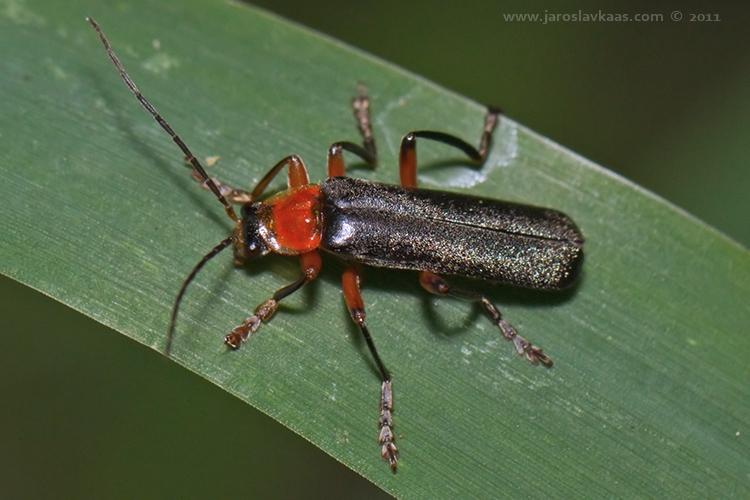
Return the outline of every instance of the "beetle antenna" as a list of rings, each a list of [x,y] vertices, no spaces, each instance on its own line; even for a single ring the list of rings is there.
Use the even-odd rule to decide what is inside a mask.
[[[92,17],[86,17],[86,20],[92,25],[99,35],[102,42],[111,60],[119,72],[123,80],[144,108],[149,111],[160,126],[170,135],[172,139],[183,152],[187,160],[222,204],[224,205],[226,213],[234,222],[238,222],[238,218],[233,208],[222,194],[213,180],[209,177],[201,164],[181,139],[149,102],[140,92],[133,81],[126,72],[100,27]]]
[[[217,255],[222,251],[237,241],[236,237],[233,235],[225,239],[204,256],[198,264],[194,268],[184,282],[175,301],[172,312],[168,335],[167,346],[166,344],[165,355],[169,356],[173,341],[176,322],[180,304],[188,286],[193,280],[206,263]]]

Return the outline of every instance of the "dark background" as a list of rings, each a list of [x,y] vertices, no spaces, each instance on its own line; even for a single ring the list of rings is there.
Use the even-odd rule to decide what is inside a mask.
[[[499,104],[511,118],[595,162],[622,175],[678,205],[746,246],[750,245],[750,37],[750,6],[741,2],[686,2],[512,1],[404,2],[385,0],[376,2],[259,0],[252,3],[313,28],[409,70],[479,102]],[[662,21],[638,22],[511,22],[503,19],[507,14],[580,14],[662,14]],[[707,14],[720,21],[691,21],[692,15]],[[681,21],[671,20],[674,11],[680,12]]]

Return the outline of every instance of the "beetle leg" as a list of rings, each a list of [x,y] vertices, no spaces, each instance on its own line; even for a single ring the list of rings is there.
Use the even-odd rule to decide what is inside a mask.
[[[254,200],[258,199],[269,184],[284,167],[288,165],[287,183],[289,188],[298,187],[309,184],[309,178],[304,164],[300,157],[296,155],[290,155],[281,160],[273,167],[269,171],[258,183],[251,194],[251,199]]]
[[[364,85],[359,83],[357,95],[353,98],[352,103],[354,110],[354,114],[358,124],[358,128],[363,138],[363,144],[365,149],[369,152],[373,159],[372,163],[374,166],[374,160],[377,156],[376,148],[372,132],[370,116],[370,102]]]
[[[245,190],[233,188],[223,184],[216,177],[210,177],[211,180],[223,196],[229,200],[236,203],[244,203],[253,201],[251,196],[251,192]],[[200,173],[193,168],[192,168],[190,173],[193,179],[201,185],[205,190],[211,190],[207,180],[204,180]]]
[[[429,292],[441,296],[451,296],[463,300],[479,303],[490,320],[500,328],[506,340],[513,342],[518,354],[524,354],[531,363],[536,364],[541,363],[549,367],[553,364],[552,360],[539,348],[535,346],[519,335],[513,327],[503,319],[501,313],[485,296],[480,293],[453,287],[442,277],[429,271],[423,271],[419,273],[420,284]]]
[[[376,162],[376,158],[368,151],[364,148],[356,144],[346,141],[335,142],[329,149],[327,162],[328,168],[328,177],[346,177],[346,172],[345,163],[343,159],[343,151],[345,150],[355,154],[364,160],[369,166],[374,166]]]
[[[381,453],[384,460],[388,461],[392,469],[396,470],[398,455],[398,451],[395,445],[395,437],[392,431],[393,423],[391,412],[393,408],[393,396],[391,376],[379,356],[365,323],[366,314],[360,288],[361,276],[359,270],[355,265],[346,269],[342,277],[342,286],[347,307],[353,320],[359,328],[371,353],[380,374],[382,382],[380,407],[381,413],[378,423],[380,429],[379,442],[382,446]]]
[[[316,250],[299,255],[302,270],[304,274],[302,278],[276,291],[271,298],[261,303],[254,311],[254,315],[244,320],[242,324],[233,329],[231,333],[225,337],[225,344],[235,349],[248,339],[249,336],[257,331],[262,323],[268,321],[277,310],[279,301],[295,292],[314,279],[317,275],[321,267],[321,260],[319,251]]]
[[[309,177],[303,162],[299,156],[295,155],[290,155],[281,160],[275,165],[269,171],[258,183],[252,192],[234,188],[222,184],[215,178],[209,178],[222,195],[234,202],[241,203],[245,203],[254,201],[258,199],[269,184],[284,167],[288,165],[288,175],[287,183],[290,188],[303,186],[309,183]],[[192,168],[191,173],[194,180],[199,183],[206,189],[212,189],[208,183],[199,172]]]
[[[370,104],[364,85],[360,84],[358,87],[358,94],[353,98],[352,104],[360,133],[363,139],[363,146],[347,141],[342,141],[332,144],[328,153],[328,177],[342,177],[346,176],[346,170],[343,158],[343,151],[345,150],[355,154],[364,160],[369,166],[374,167],[377,162],[377,153],[372,131],[369,108]]]
[[[418,137],[443,143],[461,150],[474,162],[481,164],[485,159],[490,147],[492,133],[498,122],[501,111],[498,107],[489,106],[485,119],[485,124],[478,148],[453,135],[441,132],[423,130],[411,132],[403,137],[400,148],[399,157],[399,170],[401,186],[410,187],[417,187],[417,166],[416,141]]]

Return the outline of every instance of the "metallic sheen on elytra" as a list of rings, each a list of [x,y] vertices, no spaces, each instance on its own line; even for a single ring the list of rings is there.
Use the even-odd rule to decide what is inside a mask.
[[[372,266],[424,271],[477,278],[530,288],[551,290],[568,288],[578,276],[583,258],[583,237],[574,222],[564,214],[555,210],[454,193],[377,183],[354,178],[343,177],[328,179],[320,183],[324,226],[321,248],[342,258]]]

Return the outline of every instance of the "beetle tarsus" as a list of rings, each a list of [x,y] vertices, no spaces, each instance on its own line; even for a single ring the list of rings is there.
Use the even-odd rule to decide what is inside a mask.
[[[392,383],[389,379],[383,382],[381,390],[381,415],[379,419],[380,434],[379,435],[379,443],[382,445],[381,454],[384,460],[388,462],[393,471],[397,469],[398,454],[398,450],[395,444],[395,437],[392,431],[393,423],[391,412],[393,407],[393,400]]]
[[[512,341],[519,355],[525,355],[530,362],[535,365],[541,363],[548,367],[552,367],[553,363],[550,357],[545,354],[542,349],[535,346],[528,341],[523,337],[519,335],[513,326],[503,320],[498,310],[488,301],[482,302],[488,315],[492,321],[496,323],[501,330],[506,340]]]
[[[370,116],[370,101],[365,86],[359,83],[357,95],[353,98],[352,103],[355,118],[357,122],[360,133],[362,135],[364,148],[370,153],[371,158],[366,159],[371,166],[375,166],[377,153],[375,143],[373,137]]]
[[[246,342],[250,335],[255,333],[259,328],[262,322],[261,317],[255,315],[249,318],[248,318],[239,326],[232,330],[232,332],[226,336],[224,341],[224,343],[236,350],[242,343]]]
[[[487,155],[491,146],[492,134],[499,121],[502,111],[498,106],[489,105],[485,117],[485,127],[479,145],[478,152],[480,157],[479,162],[483,162]]]
[[[233,202],[238,203],[244,203],[253,201],[249,191],[234,188],[221,183],[216,177],[211,177],[208,179],[203,179],[200,173],[192,167],[190,173],[192,178],[206,190],[213,191],[209,183],[211,181],[219,191],[221,195]]]
[[[232,330],[232,332],[226,336],[224,342],[235,350],[241,345],[240,344],[246,342],[249,336],[257,331],[262,323],[269,320],[275,312],[278,306],[278,301],[272,298],[265,301],[258,306],[255,310],[255,314],[243,321],[243,323]]]
[[[498,326],[506,340],[512,341],[519,355],[524,355],[534,365],[541,363],[549,368],[554,363],[541,349],[535,346],[518,334],[514,327],[504,320],[499,310],[482,294],[472,291],[453,287],[441,276],[435,273],[423,270],[419,275],[420,284],[429,292],[441,296],[450,296],[471,302],[479,303],[492,323]]]
[[[546,355],[541,348],[538,348],[516,333],[513,327],[501,320],[508,327],[513,331],[513,335],[509,339],[507,335],[504,336],[509,340],[512,340],[518,353],[522,355],[525,354],[526,358],[534,365],[541,363],[546,366],[549,367],[553,365],[551,358]],[[505,334],[506,328],[501,327],[501,328]]]

